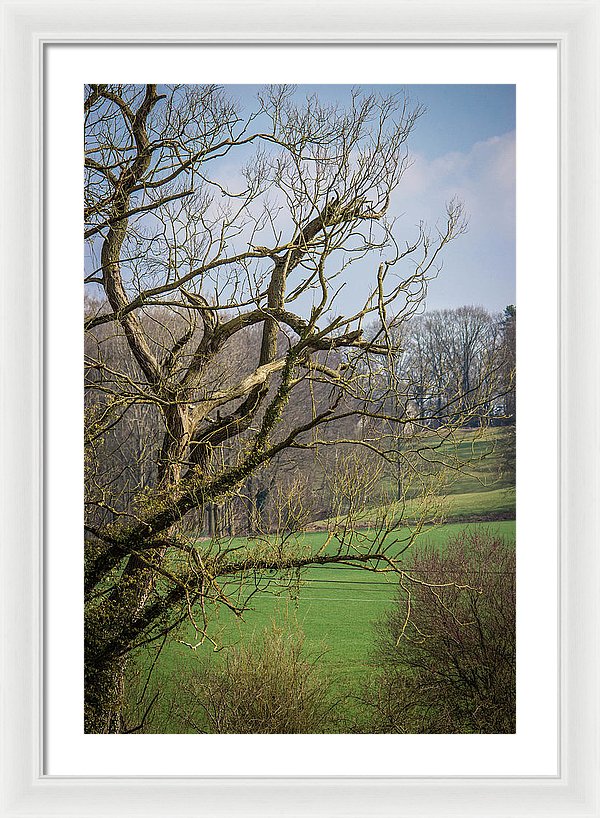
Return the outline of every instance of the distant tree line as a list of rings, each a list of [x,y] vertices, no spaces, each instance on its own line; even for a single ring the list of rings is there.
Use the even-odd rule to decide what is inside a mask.
[[[360,414],[364,399],[359,390],[344,396],[349,416],[334,420],[323,434],[323,441],[336,441],[332,448],[286,450],[272,459],[268,468],[251,473],[236,495],[190,513],[188,524],[207,537],[265,533],[282,526],[299,530],[305,523],[342,511],[335,478],[356,440],[377,439],[379,448],[396,452],[388,458],[388,470],[398,477],[397,499],[402,496],[401,463],[397,461],[407,439],[412,447],[415,437],[454,421],[459,427],[504,426],[514,430],[516,411],[516,310],[512,305],[497,315],[477,306],[430,311],[404,322],[393,338],[394,352],[384,360],[365,357],[362,367],[369,372],[369,399],[378,409],[373,419]],[[97,456],[88,464],[87,495],[93,499],[95,524],[104,524],[128,509],[137,498],[156,483],[161,444],[162,417],[156,403],[139,401],[125,406],[119,421],[104,431],[93,450]],[[101,326],[86,334],[87,358],[90,363],[87,370],[86,410],[91,417],[101,416],[112,405],[111,394],[127,376],[133,384],[136,374],[123,333]],[[217,382],[225,383],[254,369],[248,350],[258,345],[257,330],[251,327],[229,339],[225,356],[211,374]],[[315,402],[325,400],[330,385],[314,381],[298,388],[298,398],[288,412],[285,427],[308,421]],[[177,313],[158,309],[145,319],[166,337],[175,337],[181,330]],[[235,462],[239,442],[220,446],[221,463]],[[343,352],[327,353],[327,366],[344,366]],[[375,468],[373,452],[363,447],[359,456],[365,467]],[[504,461],[514,460],[514,434],[508,434]],[[97,302],[90,301],[87,308],[95,314],[100,310]],[[120,373],[117,381],[106,377],[110,371]],[[374,323],[370,333],[377,335],[381,328]],[[114,507],[101,499],[109,494]]]

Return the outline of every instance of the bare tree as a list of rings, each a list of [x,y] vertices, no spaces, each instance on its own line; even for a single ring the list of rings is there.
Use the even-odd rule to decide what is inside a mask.
[[[225,537],[198,538],[199,523],[208,508],[231,502],[254,477],[283,454],[355,447],[384,459],[391,456],[381,424],[408,424],[408,417],[390,412],[380,393],[382,363],[394,352],[394,330],[410,318],[423,302],[428,280],[437,273],[440,251],[465,228],[461,205],[451,201],[442,222],[429,230],[421,223],[402,243],[386,211],[408,164],[407,139],[421,111],[404,96],[353,93],[349,106],[323,105],[315,95],[298,102],[292,87],[265,88],[252,112],[244,114],[224,90],[214,86],[89,85],[85,98],[85,154],[86,282],[92,297],[86,308],[87,464],[88,481],[85,556],[86,636],[86,731],[122,732],[125,667],[133,650],[165,635],[187,618],[206,639],[208,610],[214,603],[242,612],[248,580],[267,570],[296,570],[311,564],[337,563],[376,570],[397,570],[396,558],[382,539],[357,541],[337,530],[334,548],[266,549],[249,541],[244,549]],[[341,297],[352,275],[371,281],[364,301],[351,309]],[[463,422],[475,405],[436,409],[436,424]],[[363,330],[375,318],[379,330],[367,337]],[[239,594],[230,591],[237,578]]]
[[[458,416],[468,417],[470,407],[477,407],[477,412],[469,419],[472,424],[501,413],[507,388],[507,378],[510,367],[503,349],[503,323],[500,316],[491,314],[481,307],[464,306],[456,309],[447,309],[428,312],[412,320],[405,329],[404,352],[404,375],[412,381],[412,390],[419,412],[430,418],[432,423],[445,423],[448,411],[456,411]],[[436,413],[441,416],[436,421]]]
[[[516,671],[515,578],[515,548],[487,531],[468,534],[464,532],[448,544],[443,553],[432,549],[420,553],[399,583],[398,602],[377,626],[373,663],[378,669],[367,699],[373,713],[372,727],[380,732],[451,733],[510,733],[515,731]]]

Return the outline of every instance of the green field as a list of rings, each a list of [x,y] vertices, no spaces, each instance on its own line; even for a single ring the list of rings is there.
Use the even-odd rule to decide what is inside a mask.
[[[507,471],[502,455],[507,432],[502,426],[484,430],[461,430],[437,447],[430,457],[454,466],[445,470],[443,487],[437,494],[435,490],[425,488],[419,483],[406,486],[404,502],[388,502],[395,492],[389,477],[382,482],[388,499],[383,506],[373,505],[363,510],[357,517],[359,524],[365,527],[377,525],[384,514],[388,518],[401,518],[407,522],[425,519],[438,523],[514,520],[516,515],[516,495],[514,483],[514,475]],[[314,522],[309,528],[317,530],[327,528],[331,522],[323,520]],[[436,445],[437,438],[423,440],[421,445]]]
[[[137,654],[135,696],[142,690],[144,703],[160,691],[154,709],[156,729],[163,732],[171,730],[169,710],[177,699],[179,681],[207,663],[220,663],[230,647],[247,644],[275,625],[290,633],[303,633],[306,656],[318,658],[319,666],[334,679],[335,689],[350,710],[358,705],[351,694],[358,692],[368,673],[376,623],[386,614],[396,597],[398,578],[394,573],[373,572],[333,564],[308,568],[291,577],[268,571],[240,583],[238,578],[220,586],[237,603],[259,586],[242,618],[223,605],[210,613],[209,635],[219,649],[206,639],[200,646],[197,632],[189,622],[163,644],[157,660],[155,648]],[[365,509],[355,519],[352,533],[346,534],[342,519],[314,521],[309,530],[286,535],[294,553],[316,553],[332,532],[326,551],[333,554],[341,545],[363,551],[375,537],[408,569],[415,554],[425,547],[441,548],[462,531],[485,530],[511,543],[515,541],[515,490],[511,477],[503,472],[501,454],[504,430],[496,428],[484,432],[464,430],[442,445],[437,453],[462,465],[443,487],[443,496],[428,498],[427,515],[418,497]],[[237,549],[241,559],[245,551],[269,550],[278,539],[268,535],[259,542],[242,536],[228,541],[226,546]],[[405,547],[414,529],[410,528],[412,521],[429,519],[436,525],[426,525],[407,551]]]
[[[446,494],[455,494],[478,493],[513,487],[514,483],[513,476],[507,473],[502,454],[504,442],[508,431],[500,426],[482,431],[476,430],[462,430],[454,435],[453,439],[441,447],[439,451],[453,453],[462,467],[451,479],[446,490]]]
[[[360,525],[366,528],[376,525],[385,515],[386,519],[402,519],[409,523],[409,521],[426,520],[432,523],[485,522],[516,519],[516,492],[514,487],[508,487],[428,497],[426,506],[418,499],[410,499],[401,503],[397,502],[366,509],[357,516]],[[330,521],[318,521],[311,526],[316,529],[330,527]]]
[[[320,656],[319,662],[334,678],[341,694],[358,687],[368,669],[369,654],[373,644],[374,625],[384,614],[395,598],[397,578],[394,574],[375,573],[346,567],[326,566],[303,570],[299,584],[287,589],[274,578],[266,591],[255,596],[247,613],[240,619],[225,607],[221,607],[211,626],[211,635],[221,648],[243,643],[274,624],[287,629],[301,630],[305,636],[305,648],[308,655]],[[209,641],[194,649],[184,644],[192,645],[198,640],[193,626],[189,625],[178,634],[179,642],[171,640],[166,643],[154,668],[146,694],[161,690],[156,708],[168,708],[176,694],[178,680],[198,663],[220,661],[223,652],[215,652]],[[511,542],[515,537],[515,521],[507,520],[490,523],[456,523],[424,529],[403,559],[408,569],[412,559],[411,554],[425,545],[443,549],[445,543],[463,530],[485,529]],[[321,543],[325,535],[321,532],[308,532],[300,535],[305,545],[313,548]],[[145,677],[152,661],[150,654],[139,659]],[[401,540],[406,532],[396,532],[388,536]],[[481,502],[473,497],[472,508],[480,508]],[[368,536],[368,530],[359,535]]]
[[[288,622],[300,626],[306,637],[306,648],[320,651],[326,649],[324,660],[336,666],[337,671],[345,675],[355,675],[364,663],[372,635],[372,626],[394,599],[398,580],[394,574],[371,573],[358,569],[331,566],[305,569],[300,586],[292,592],[284,591],[258,595],[254,599],[253,608],[241,620],[226,609],[221,613],[218,629],[224,643],[233,644],[261,631],[272,623]],[[515,537],[515,521],[502,521],[492,524],[451,524],[425,531],[412,549],[427,544],[442,548],[445,542],[466,528],[471,530],[485,528],[510,541]],[[175,645],[170,649],[180,656],[187,656],[190,651],[182,645]],[[411,559],[407,556],[405,564],[410,565]],[[193,640],[193,629],[187,636]]]

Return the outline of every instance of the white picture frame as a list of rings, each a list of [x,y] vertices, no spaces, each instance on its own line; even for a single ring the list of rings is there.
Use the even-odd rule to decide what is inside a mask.
[[[89,2],[1,2],[3,71],[1,91],[2,187],[0,294],[2,377],[0,412],[0,465],[3,480],[0,511],[2,644],[0,715],[0,816],[57,816],[230,816],[243,811],[250,816],[511,816],[600,816],[599,702],[600,662],[596,643],[600,617],[597,601],[600,560],[598,553],[598,390],[596,384],[600,346],[595,324],[599,313],[600,143],[600,7],[598,0],[522,0],[518,3],[493,0],[414,2],[410,0],[308,4],[297,2],[210,2],[93,4]],[[42,685],[43,609],[43,329],[42,140],[43,54],[46,43],[59,42],[262,42],[555,43],[559,48],[560,128],[560,560],[560,771],[556,777],[469,778],[320,777],[286,778],[60,777],[43,775]]]

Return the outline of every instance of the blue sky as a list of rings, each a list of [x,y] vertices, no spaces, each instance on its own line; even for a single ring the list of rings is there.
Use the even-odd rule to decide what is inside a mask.
[[[475,304],[497,312],[515,300],[515,85],[429,85],[387,86],[360,86],[366,91],[384,91],[405,90],[413,103],[421,103],[428,110],[417,122],[409,142],[413,164],[407,171],[390,207],[391,215],[401,216],[397,226],[399,237],[413,235],[415,225],[423,219],[432,226],[444,215],[445,203],[455,196],[461,199],[469,216],[469,230],[445,249],[442,273],[430,284],[427,305],[428,309]],[[343,102],[349,98],[351,86],[333,85],[305,85],[296,87],[299,98],[317,91],[322,100]],[[253,106],[258,85],[230,85],[226,89],[250,110]]]
[[[400,244],[416,238],[416,226],[423,220],[432,228],[444,219],[446,203],[456,197],[462,201],[469,218],[468,231],[445,248],[440,275],[430,283],[426,305],[428,310],[465,305],[480,305],[494,313],[515,302],[515,85],[451,85],[375,86],[365,85],[359,87],[366,92],[406,92],[412,103],[424,105],[427,110],[417,121],[409,140],[409,150],[412,161],[391,201],[389,214],[397,218],[395,233]],[[373,282],[372,272],[363,261],[348,269],[346,282],[336,301],[336,309],[347,314],[361,307]],[[295,90],[299,99],[317,92],[323,102],[349,102],[352,85],[299,85]],[[261,85],[227,85],[226,92],[237,99],[246,113],[256,110],[256,94]],[[239,179],[239,159],[248,160],[252,149],[248,148],[247,155],[239,151],[231,168],[225,159],[222,171]],[[97,266],[86,247],[86,269]]]

